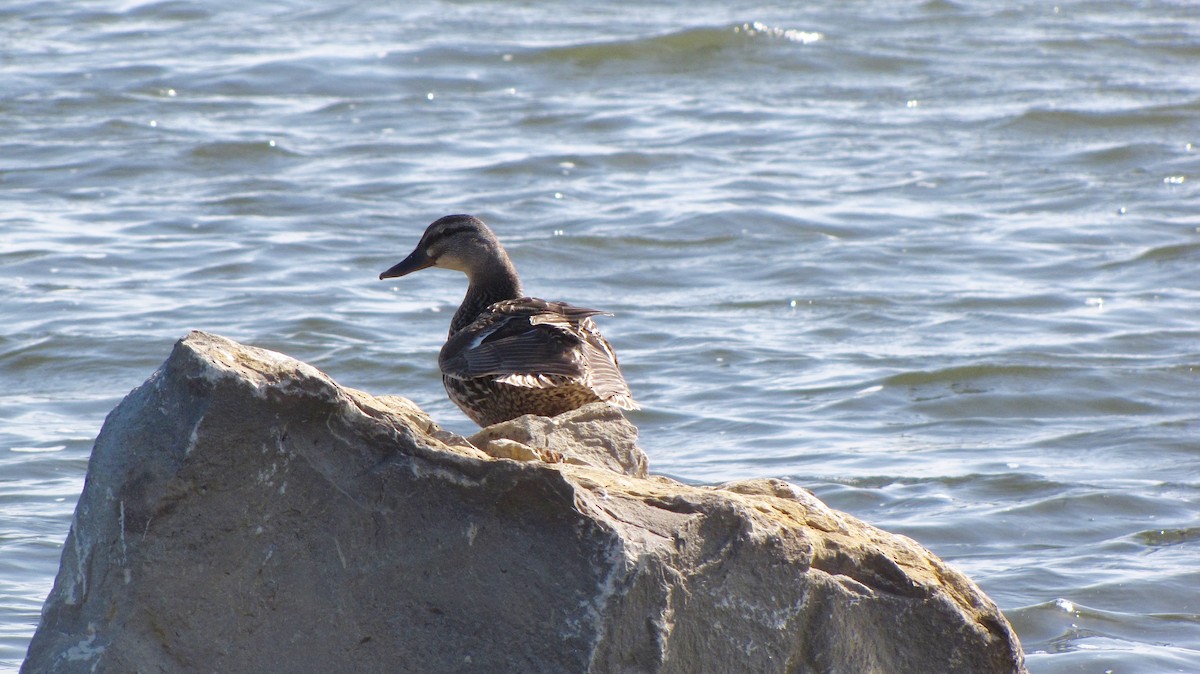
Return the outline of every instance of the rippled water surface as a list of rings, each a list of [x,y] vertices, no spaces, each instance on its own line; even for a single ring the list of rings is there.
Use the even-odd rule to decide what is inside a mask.
[[[375,276],[408,252],[427,223],[447,212],[483,216],[505,240],[531,294],[614,311],[602,324],[644,409],[632,415],[656,471],[704,484],[755,476],[783,477],[811,489],[832,506],[919,541],[970,574],[1007,612],[1037,672],[1200,672],[1200,66],[1200,16],[1191,0],[1176,2],[831,2],[803,3],[675,2],[640,8],[557,2],[282,3],[170,0],[163,2],[7,2],[0,14],[0,669],[18,667],[54,576],[93,440],[107,412],[161,363],[178,337],[197,327],[307,360],[353,388],[410,396],[453,431],[473,428],[443,394],[435,357],[466,281],[438,270],[382,283]]]

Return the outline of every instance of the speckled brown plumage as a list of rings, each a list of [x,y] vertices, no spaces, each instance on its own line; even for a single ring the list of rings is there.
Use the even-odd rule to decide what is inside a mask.
[[[486,426],[527,414],[554,416],[592,402],[603,401],[625,409],[637,409],[611,346],[601,335],[591,317],[605,312],[523,296],[516,271],[499,241],[481,220],[465,214],[441,218],[429,226],[414,251],[404,260],[381,274],[380,278],[399,277],[434,265],[465,272],[470,282],[466,296],[451,321],[449,336],[438,357],[448,395],[475,423]]]

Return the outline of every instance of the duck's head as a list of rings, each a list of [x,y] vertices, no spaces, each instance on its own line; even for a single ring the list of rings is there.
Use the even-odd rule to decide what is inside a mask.
[[[442,217],[428,226],[416,247],[405,259],[380,274],[380,279],[401,277],[428,267],[437,267],[462,271],[472,278],[489,271],[495,266],[510,267],[511,263],[495,235],[485,223],[471,215],[460,214]]]

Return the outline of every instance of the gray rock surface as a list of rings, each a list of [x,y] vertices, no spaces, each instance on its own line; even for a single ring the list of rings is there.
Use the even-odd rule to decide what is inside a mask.
[[[604,410],[577,411],[590,430],[565,430],[568,420],[518,419],[507,432],[483,431],[474,441],[525,460],[498,459],[439,428],[410,401],[341,388],[317,369],[281,355],[196,331],[179,343],[163,366],[109,415],[96,443],[60,568],[22,672],[689,672],[1020,672],[1025,670],[1017,638],[995,605],[970,580],[909,539],[889,534],[828,508],[804,490],[772,479],[701,488],[646,476],[620,423],[613,424],[619,459],[596,459]]]

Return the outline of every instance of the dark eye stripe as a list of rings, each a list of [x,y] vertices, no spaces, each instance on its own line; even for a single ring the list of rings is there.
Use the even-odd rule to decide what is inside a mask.
[[[473,231],[476,229],[468,225],[460,225],[447,228],[435,233],[431,239],[426,243],[430,245],[439,240],[456,234]]]

